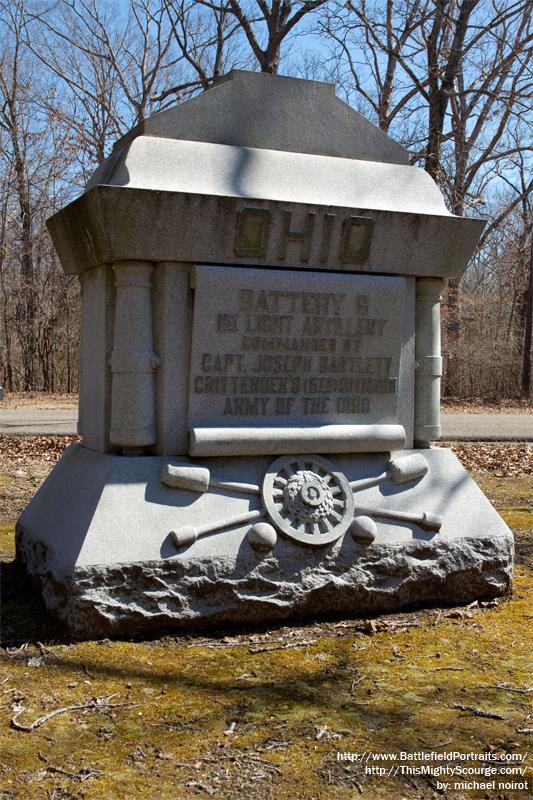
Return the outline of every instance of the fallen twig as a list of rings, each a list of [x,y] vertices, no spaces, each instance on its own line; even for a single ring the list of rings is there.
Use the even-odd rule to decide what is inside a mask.
[[[290,642],[277,645],[269,646],[249,647],[249,653],[254,654],[264,652],[270,652],[278,650],[282,650],[299,647],[313,646],[317,646],[317,640],[301,640],[294,642]]]
[[[279,740],[273,740],[267,744],[261,749],[268,750],[281,750],[285,749],[293,743],[291,741]]]
[[[18,648],[13,648],[7,647],[6,650],[9,656],[14,655],[15,655],[26,650],[28,646],[28,642],[24,641]]]
[[[420,622],[410,621],[385,621],[385,625],[388,627],[396,627],[400,628],[415,627],[419,627],[421,626]]]
[[[18,717],[27,709],[22,709],[16,713],[10,722],[11,727],[17,730],[25,732],[31,732],[38,728],[57,715],[71,711],[80,710],[94,710],[99,711],[111,708],[130,706],[137,706],[140,704],[127,701],[119,703],[109,703],[109,700],[116,695],[115,694],[94,698],[82,704],[75,704],[58,708],[38,718],[29,725],[24,725],[18,722]]]
[[[487,711],[472,706],[460,704],[453,704],[449,707],[471,713],[476,716],[481,717],[500,720],[504,720],[505,717],[495,712]]]
[[[257,764],[263,767],[271,770],[281,775],[281,769],[268,760],[254,756],[240,750],[236,750],[230,754],[226,753],[218,754],[215,756],[205,756],[200,758],[199,760],[206,763],[218,762],[223,760],[233,762],[237,764],[247,761],[253,764]],[[192,766],[188,764],[179,763],[175,766]]]
[[[443,747],[448,745],[452,742],[452,738],[450,738],[442,742],[437,743],[433,744],[426,743],[423,739],[419,738],[419,742],[420,740],[424,745],[426,747],[431,749],[436,748]]]
[[[522,688],[508,685],[504,684],[500,684],[496,685],[487,685],[481,688],[501,690],[523,694],[528,694],[533,692],[533,687]]]
[[[269,761],[261,758],[251,756],[244,754],[239,754],[234,760],[238,762],[239,760],[244,761],[249,761],[250,763],[257,764],[261,766],[271,770],[281,775],[281,769]]]
[[[244,647],[250,644],[249,636],[241,640],[233,641],[220,641],[212,642],[214,641],[195,640],[194,642],[184,645],[186,649],[205,647],[211,649],[228,649],[240,647]],[[263,640],[263,643],[276,643],[282,640],[279,639],[270,639],[266,640]]]
[[[195,780],[191,780],[185,784],[187,787],[191,787],[202,790],[202,791],[206,792],[209,796],[213,796],[215,794],[215,790],[203,783],[199,781]]]
[[[350,691],[352,693],[354,692],[354,688],[360,684],[367,676],[366,675],[362,675],[358,678],[353,680],[351,684]]]
[[[407,657],[403,655],[397,646],[393,646],[392,649],[392,653],[394,657],[400,660],[406,660]]]
[[[40,642],[36,642],[37,646],[40,652],[43,656],[49,655],[59,660],[59,656]]]
[[[101,776],[104,772],[102,770],[98,770],[91,768],[82,769],[79,773],[74,773],[59,767],[49,765],[45,769],[46,772],[58,773],[77,781],[81,782]]]
[[[465,671],[465,668],[454,667],[448,666],[441,666],[443,667],[439,667],[435,668],[435,671]]]

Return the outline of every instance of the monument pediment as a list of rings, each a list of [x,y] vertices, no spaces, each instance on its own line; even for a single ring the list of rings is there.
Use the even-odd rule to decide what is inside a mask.
[[[145,120],[117,142],[114,149],[119,149],[137,136],[148,136],[303,153],[408,165],[408,152],[401,146],[346,103],[335,96],[335,84],[239,70],[233,70],[207,91],[183,103],[156,114]]]

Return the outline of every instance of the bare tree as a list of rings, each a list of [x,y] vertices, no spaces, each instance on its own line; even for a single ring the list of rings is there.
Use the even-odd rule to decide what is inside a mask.
[[[13,324],[12,316],[10,312],[11,300],[10,282],[8,278],[9,263],[8,258],[8,227],[9,191],[10,175],[2,170],[2,179],[0,185],[0,287],[2,295],[2,306],[1,310],[2,326],[2,338],[0,338],[0,362],[3,374],[2,385],[11,391],[14,385],[12,332]]]
[[[347,98],[356,103],[366,115],[373,117],[384,132],[388,132],[395,123],[405,124],[405,111],[409,117],[413,114],[412,103],[427,82],[421,75],[415,77],[411,64],[415,64],[423,50],[423,46],[415,35],[421,28],[430,15],[427,0],[388,0],[378,5],[361,2],[334,3],[324,6],[318,29],[330,47],[330,56],[322,66],[326,74],[342,88]]]
[[[167,24],[165,10],[159,0],[129,0],[126,12],[121,15],[113,5],[97,0],[59,0],[46,13],[36,10],[31,2],[18,1],[23,7],[25,26],[25,44],[55,77],[56,85],[60,88],[50,106],[62,115],[68,128],[75,133],[78,146],[82,146],[91,165],[104,159],[112,142],[154,110],[153,94],[164,87],[169,75],[178,68],[184,56],[174,54],[172,33]]]
[[[262,72],[274,74],[278,72],[281,58],[281,48],[284,41],[304,17],[324,5],[325,0],[305,0],[298,2],[291,0],[271,0],[270,4],[264,0],[256,0],[255,5],[250,3],[248,8],[237,0],[229,0],[226,10],[232,14],[239,23]],[[200,2],[209,3],[209,0],[201,0]],[[257,23],[261,23],[258,31]]]
[[[513,171],[513,156],[530,148],[523,120],[532,88],[530,60],[532,49],[531,21],[533,8],[527,0],[389,0],[385,3],[349,0],[344,6],[339,3],[326,7],[321,22],[321,29],[331,43],[327,69],[342,82],[350,97],[358,97],[382,129],[390,133],[399,132],[398,138],[412,152],[412,163],[422,165],[442,187],[453,213],[463,215],[480,206],[496,178]],[[448,389],[453,391],[459,354],[460,307],[457,281],[449,281],[445,314],[448,352],[447,373]],[[521,202],[520,194],[511,199],[509,208],[498,211],[499,222]]]
[[[180,54],[184,67],[181,82],[173,85],[151,99],[155,102],[161,102],[171,95],[173,102],[180,101],[199,91],[209,89],[223,73],[242,61],[239,44],[236,35],[239,30],[239,24],[227,10],[221,7],[203,5],[199,2],[182,0],[162,0],[177,50]]]
[[[163,0],[177,46],[191,69],[192,77],[156,96],[154,100],[161,101],[172,95],[182,98],[200,89],[207,89],[214,84],[219,77],[235,66],[259,67],[260,71],[275,74],[279,69],[283,45],[303,18],[325,4],[326,0],[273,0],[270,4],[264,0],[244,3],[237,0],[218,3],[213,0]]]
[[[7,157],[4,166],[17,200],[20,243],[19,255],[22,281],[22,301],[19,308],[19,319],[27,332],[23,345],[24,378],[23,383],[25,389],[34,389],[35,331],[35,289],[33,255],[33,218],[29,187],[28,162],[28,152],[31,134],[28,124],[27,108],[25,109],[25,87],[30,78],[23,60],[21,31],[23,22],[20,14],[16,8],[11,16],[13,34],[0,56],[0,128],[4,131],[7,148],[5,153]]]
[[[104,0],[59,0],[44,13],[32,0],[15,0],[25,19],[25,44],[56,78],[57,84],[65,88],[61,98],[56,97],[53,106],[84,145],[91,163],[100,162],[106,155],[110,142],[144,119],[147,113],[163,109],[171,102],[179,101],[208,88],[223,74],[235,66],[252,66],[255,62],[263,72],[278,72],[282,47],[303,19],[324,4],[327,0],[277,0],[240,3],[236,0],[220,3],[209,0],[128,0],[128,15],[123,18]]]
[[[336,3],[325,7],[319,29],[332,44],[324,69],[343,86],[349,99],[364,99],[363,110],[373,116],[382,130],[397,136],[411,151],[413,163],[419,163],[444,187],[455,213],[463,214],[470,196],[475,197],[475,180],[481,168],[515,152],[522,144],[508,141],[514,119],[523,115],[533,87],[529,61],[533,40],[531,30],[532,6],[527,1],[490,3],[486,0],[391,0],[370,3],[365,0],[348,0],[347,4]]]
[[[29,390],[49,388],[54,384],[54,355],[58,348],[65,316],[76,304],[76,294],[65,290],[60,268],[45,228],[45,220],[65,197],[65,178],[69,171],[68,149],[65,145],[65,136],[57,117],[44,109],[40,99],[45,91],[43,76],[31,54],[24,46],[24,20],[21,7],[1,2],[1,9],[8,24],[2,25],[1,31],[5,45],[0,60],[0,189],[0,285],[2,301],[0,315],[4,343],[2,356],[4,379],[10,388]]]
[[[526,399],[531,399],[531,390],[532,386],[531,371],[533,333],[533,239],[530,226],[529,266],[528,271],[528,281],[526,290],[524,294],[524,337],[522,367],[522,375],[521,386],[523,394]]]
[[[461,284],[462,323],[459,335],[462,357],[457,367],[457,393],[484,397],[491,400],[512,396],[517,397],[521,394],[528,399],[530,388],[524,386],[524,363],[530,364],[531,348],[523,345],[527,335],[526,319],[529,307],[531,207],[526,204],[515,207],[492,231],[474,258]],[[490,210],[492,216],[497,217],[502,209],[512,204],[514,195],[519,188],[508,187]]]

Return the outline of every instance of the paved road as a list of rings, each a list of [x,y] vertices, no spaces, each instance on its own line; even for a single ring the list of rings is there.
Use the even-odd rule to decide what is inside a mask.
[[[466,441],[470,440],[481,441],[533,441],[533,414],[520,413],[516,414],[499,413],[481,414],[456,413],[452,414],[442,414],[442,438],[446,440],[453,440]]]
[[[507,441],[533,441],[533,414],[442,414],[443,438],[448,440]],[[77,410],[48,410],[12,409],[4,410],[0,409],[0,433],[17,435],[58,434],[76,434]]]
[[[76,434],[77,418],[77,409],[57,409],[51,410],[19,409],[8,409],[2,410],[0,405],[0,433],[18,435],[59,434]]]

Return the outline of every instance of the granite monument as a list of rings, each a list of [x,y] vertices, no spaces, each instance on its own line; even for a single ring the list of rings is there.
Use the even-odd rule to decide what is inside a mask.
[[[440,344],[440,298],[445,279],[462,275],[485,223],[449,214],[436,185],[425,171],[408,165],[408,152],[336,97],[332,84],[234,70],[203,95],[156,115],[121,139],[90,181],[84,194],[49,220],[49,229],[66,274],[78,274],[82,291],[79,428],[83,443],[71,445],[20,517],[17,528],[17,557],[38,583],[49,610],[77,637],[151,635],[160,630],[342,614],[351,616],[435,604],[457,604],[504,594],[512,583],[513,535],[450,450],[430,445],[439,438]]]

